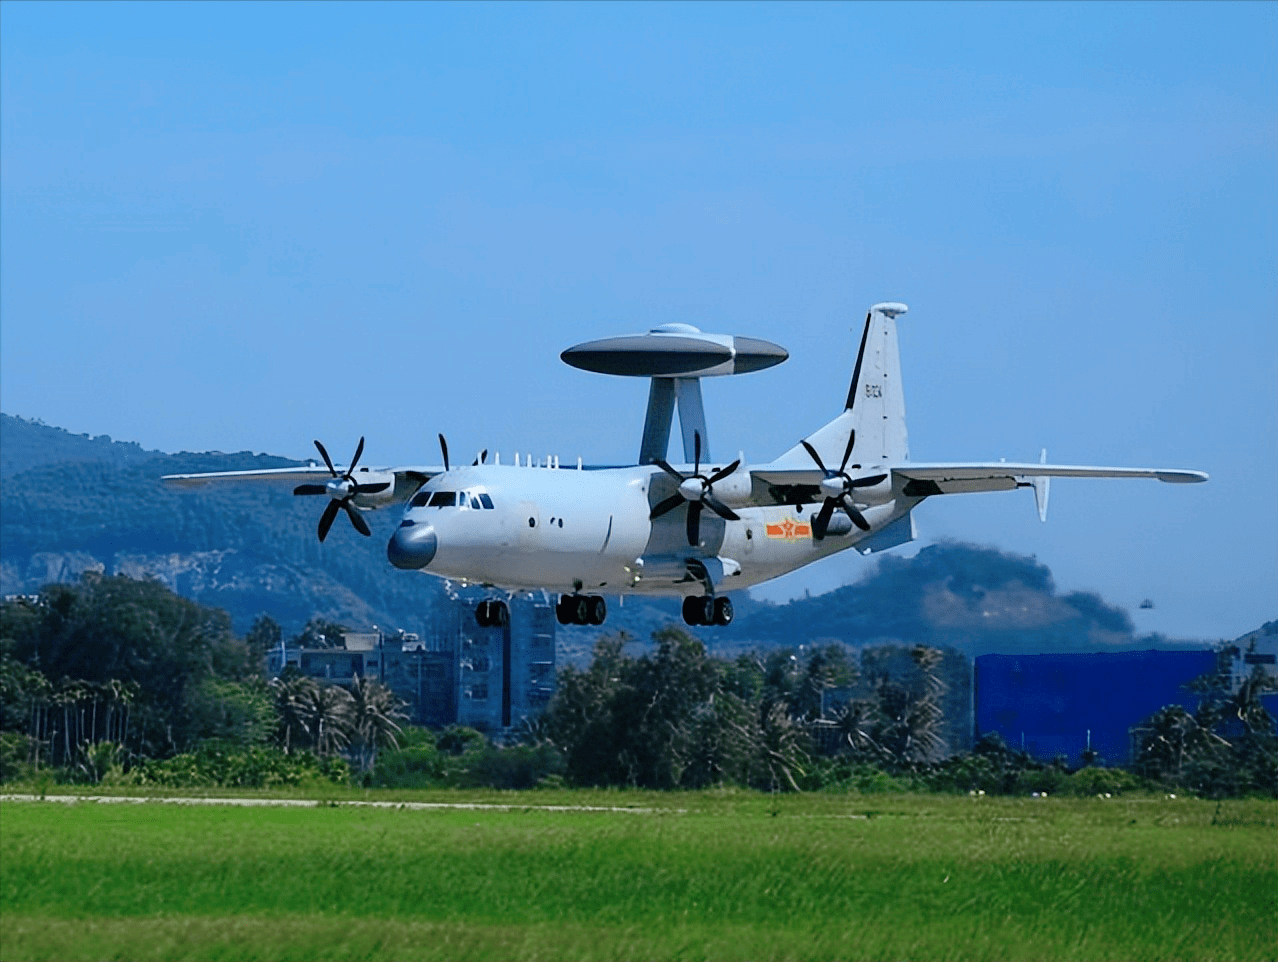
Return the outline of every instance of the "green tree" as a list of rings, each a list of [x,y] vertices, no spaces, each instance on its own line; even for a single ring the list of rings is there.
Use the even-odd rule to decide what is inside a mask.
[[[407,719],[404,704],[388,687],[363,677],[354,679],[350,687],[349,724],[352,735],[351,746],[356,753],[359,770],[365,773],[375,764],[379,747],[387,747],[393,750],[398,747],[397,736],[402,732],[398,721]]]

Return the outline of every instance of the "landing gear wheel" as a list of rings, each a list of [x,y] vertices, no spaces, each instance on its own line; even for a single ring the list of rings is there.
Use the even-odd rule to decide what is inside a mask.
[[[715,598],[708,596],[691,596],[684,599],[682,610],[685,623],[692,626],[708,626],[715,623]]]
[[[605,623],[607,612],[606,600],[601,596],[590,596],[588,600],[588,617],[586,623],[593,626],[599,626]]]
[[[555,608],[556,618],[560,625],[567,625],[574,624],[574,596],[568,595],[564,595],[559,598]]]
[[[725,597],[719,597],[714,600],[713,623],[719,626],[727,626],[731,624],[734,616],[733,606],[729,598]]]
[[[480,627],[504,627],[509,624],[509,608],[504,602],[496,600],[485,600],[478,604],[476,610],[476,621]]]

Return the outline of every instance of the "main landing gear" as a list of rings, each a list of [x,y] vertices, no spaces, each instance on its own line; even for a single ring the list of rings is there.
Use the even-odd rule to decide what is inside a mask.
[[[682,612],[684,621],[691,626],[727,626],[733,621],[733,607],[729,597],[688,596],[683,600]]]
[[[510,617],[508,605],[503,601],[497,600],[485,600],[478,604],[476,610],[476,620],[480,627],[504,627],[508,625]]]
[[[561,625],[583,625],[598,626],[606,622],[607,608],[605,600],[602,596],[592,595],[570,594],[561,595],[556,605],[556,618]]]

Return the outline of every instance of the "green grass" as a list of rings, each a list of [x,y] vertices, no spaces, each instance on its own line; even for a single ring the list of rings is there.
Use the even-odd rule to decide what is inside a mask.
[[[658,807],[657,814],[515,810],[258,809],[5,802],[0,805],[0,958],[405,959],[1274,959],[1278,888],[1278,803],[1257,801],[1209,802],[1190,799],[1022,799],[810,795],[778,797],[731,791],[676,795],[616,792],[412,793],[413,800]]]

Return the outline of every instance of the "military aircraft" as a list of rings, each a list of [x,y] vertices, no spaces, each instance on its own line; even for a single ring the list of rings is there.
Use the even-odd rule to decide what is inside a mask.
[[[940,463],[910,461],[896,327],[907,306],[889,301],[872,306],[866,316],[846,401],[840,414],[770,462],[748,466],[742,455],[728,463],[710,458],[700,378],[761,370],[786,360],[787,351],[765,340],[703,333],[690,325],[665,325],[647,333],[588,342],[563,351],[562,360],[580,369],[652,379],[638,463],[626,466],[561,465],[556,457],[489,461],[485,450],[470,464],[452,465],[442,433],[440,466],[361,467],[362,437],[348,466],[338,467],[318,440],[314,442],[324,463],[292,468],[166,476],[165,481],[183,486],[220,482],[271,481],[295,483],[294,495],[328,497],[317,531],[322,542],[340,512],[365,536],[372,534],[361,512],[403,503],[402,519],[386,547],[393,566],[494,590],[477,606],[476,618],[483,627],[508,624],[510,593],[539,590],[559,595],[556,610],[560,623],[600,625],[607,616],[604,594],[682,595],[684,620],[691,625],[728,625],[734,614],[726,591],[756,585],[851,547],[867,554],[907,543],[915,537],[912,511],[930,496],[1030,488],[1045,521],[1051,477],[1148,478],[1175,483],[1207,481],[1207,474],[1194,470],[1047,465],[1045,450],[1038,463]],[[676,465],[666,460],[675,407],[679,413],[685,461]]]

